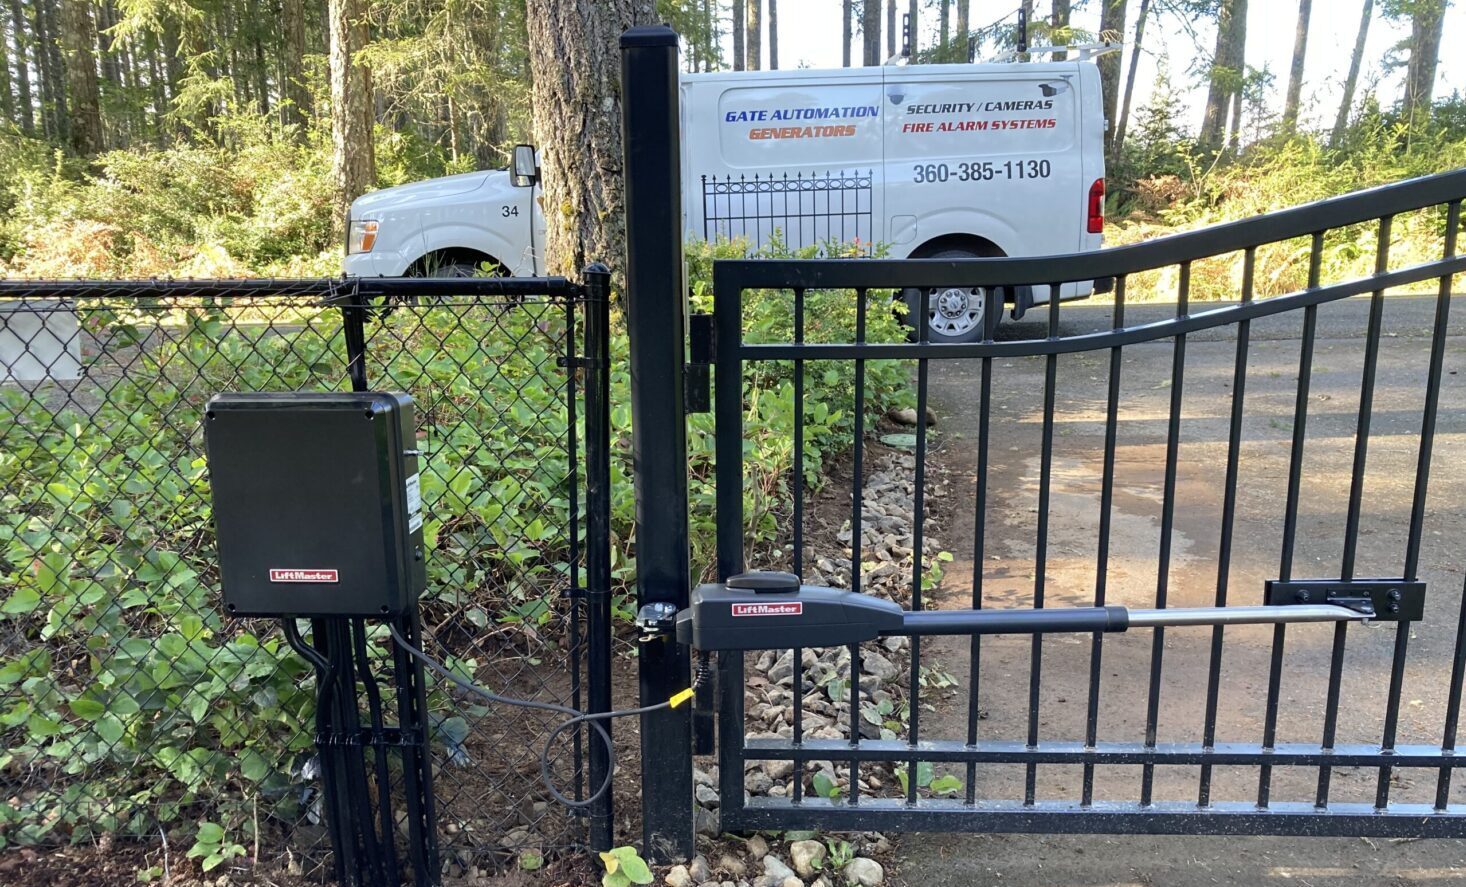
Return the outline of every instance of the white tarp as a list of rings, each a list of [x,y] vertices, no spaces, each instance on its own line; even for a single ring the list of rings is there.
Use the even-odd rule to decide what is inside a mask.
[[[4,368],[0,382],[72,381],[78,379],[81,371],[79,326],[76,315],[69,303],[52,300],[23,300],[19,301],[0,301],[0,368]]]

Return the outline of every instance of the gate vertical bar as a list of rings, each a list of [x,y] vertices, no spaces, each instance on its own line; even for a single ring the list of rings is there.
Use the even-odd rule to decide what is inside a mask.
[[[685,609],[690,592],[686,439],[683,390],[685,336],[682,291],[682,247],[677,35],[665,26],[632,27],[622,35],[623,139],[627,235],[626,308],[629,339],[636,512],[638,607],[661,602]],[[643,852],[651,862],[688,859],[694,852],[691,725],[690,708],[658,710],[641,716]],[[643,642],[638,653],[640,704],[659,704],[689,685],[689,653],[669,636]]]
[[[595,262],[584,270],[584,351],[586,535],[585,551],[587,622],[587,712],[600,713],[611,710],[611,561],[610,538],[611,497],[610,493],[609,330],[610,272],[606,266]],[[589,845],[596,852],[612,848],[613,793],[608,791],[590,808]],[[592,737],[589,743],[589,786],[601,786],[612,763],[607,747]],[[613,722],[606,718],[600,724],[609,732]]]

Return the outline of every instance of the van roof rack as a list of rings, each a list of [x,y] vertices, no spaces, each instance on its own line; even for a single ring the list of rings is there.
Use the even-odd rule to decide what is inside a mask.
[[[1108,53],[1121,51],[1124,42],[1117,40],[1106,40],[1094,43],[1031,47],[1021,53],[1016,50],[1011,50],[995,57],[994,62],[1002,63],[1020,61],[1020,55],[1049,55],[1060,52],[1074,53],[1077,61],[1088,61]]]

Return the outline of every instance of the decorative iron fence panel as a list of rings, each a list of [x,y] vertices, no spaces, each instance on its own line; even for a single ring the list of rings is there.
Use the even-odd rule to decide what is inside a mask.
[[[873,215],[875,171],[869,169],[812,173],[753,175],[702,176],[703,240],[746,240],[754,249],[767,247],[776,242],[791,250],[818,247],[844,248],[857,243],[868,253],[876,237]]]

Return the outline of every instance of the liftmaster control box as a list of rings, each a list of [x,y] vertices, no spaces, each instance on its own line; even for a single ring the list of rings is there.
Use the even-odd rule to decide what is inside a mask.
[[[410,609],[425,586],[422,517],[412,398],[400,393],[363,392],[355,393],[227,393],[212,397],[206,408],[205,435],[225,608],[232,614],[260,616],[396,616]]]

